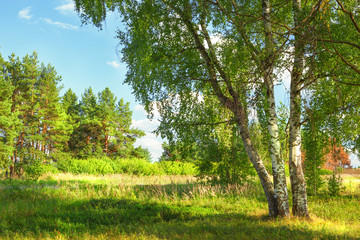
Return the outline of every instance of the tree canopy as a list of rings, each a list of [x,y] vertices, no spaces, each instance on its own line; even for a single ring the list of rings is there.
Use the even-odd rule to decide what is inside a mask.
[[[308,216],[305,179],[303,175],[301,155],[301,128],[304,118],[304,98],[301,94],[306,88],[313,92],[307,96],[313,101],[322,94],[332,99],[331,91],[321,90],[322,82],[343,82],[347,78],[344,71],[350,70],[356,72],[356,60],[351,57],[351,53],[357,50],[358,42],[351,37],[356,35],[358,14],[355,14],[358,3],[352,0],[345,6],[339,1],[259,1],[185,0],[177,1],[165,0],[112,1],[75,0],[76,9],[84,23],[91,23],[101,28],[108,11],[119,11],[124,27],[116,33],[123,47],[121,51],[123,61],[127,63],[128,69],[125,82],[131,85],[135,95],[146,107],[149,112],[156,106],[161,113],[162,121],[158,132],[171,140],[184,139],[190,126],[202,123],[216,124],[220,118],[222,122],[235,121],[245,150],[260,179],[269,204],[269,215],[274,216],[289,216],[285,173],[279,136],[285,136],[279,130],[274,93],[274,85],[281,77],[279,73],[286,71],[291,73],[288,151],[293,207],[293,214],[297,216]],[[266,126],[266,136],[269,155],[271,159],[273,180],[264,165],[250,130],[249,113],[255,109],[265,117],[262,126]],[[334,37],[340,37],[344,27],[351,27],[352,31],[347,35],[344,43]],[[215,107],[217,113],[207,119],[210,110],[206,107],[213,102],[220,107]],[[319,98],[320,102],[314,106],[326,105],[326,98]],[[230,116],[219,117],[227,110]],[[320,112],[325,115],[326,109],[321,107]],[[213,128],[212,133],[217,131]]]
[[[138,156],[149,158],[148,153],[142,147],[134,148],[133,144],[136,139],[144,135],[143,131],[131,127],[132,115],[129,104],[122,99],[118,100],[108,87],[95,96],[91,88],[85,90],[79,102],[75,93],[70,88],[61,98],[60,93],[60,86],[61,78],[51,65],[40,64],[36,52],[31,55],[27,55],[21,59],[12,54],[7,61],[0,57],[0,168],[6,168],[10,166],[10,175],[21,174],[25,166],[38,163],[50,163],[55,161],[65,153],[80,158],[107,156],[113,158],[122,158],[132,156]]]

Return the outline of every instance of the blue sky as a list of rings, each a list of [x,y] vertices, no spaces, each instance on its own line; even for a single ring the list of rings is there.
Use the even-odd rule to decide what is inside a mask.
[[[133,114],[133,126],[144,130],[147,135],[136,142],[136,146],[141,145],[148,148],[155,161],[161,154],[162,150],[161,146],[162,140],[151,133],[159,125],[156,120],[151,121],[147,119],[145,111],[132,94],[130,86],[121,84],[125,78],[126,65],[119,61],[118,51],[120,47],[115,36],[116,29],[122,25],[115,13],[109,14],[102,32],[90,25],[81,25],[80,19],[74,11],[74,6],[71,0],[0,0],[0,52],[5,59],[14,52],[19,58],[36,50],[40,61],[46,64],[51,63],[62,78],[63,92],[70,88],[80,97],[86,88],[91,87],[95,92],[99,92],[106,87],[110,88],[118,98],[122,98],[130,104]],[[282,76],[283,84],[276,87],[276,96],[277,100],[289,105],[289,96],[284,89],[289,89],[289,72]],[[351,157],[354,166],[360,166],[359,160],[352,153]],[[155,118],[159,115],[155,112]]]
[[[148,135],[136,141],[136,145],[141,145],[148,148],[155,161],[161,154],[162,150],[161,146],[162,140],[150,132],[157,127],[157,121],[149,121],[144,110],[131,93],[131,87],[121,84],[125,78],[126,66],[120,62],[117,52],[119,48],[118,41],[115,37],[115,32],[121,23],[114,13],[110,15],[102,32],[90,25],[81,26],[81,20],[74,11],[73,3],[69,0],[0,0],[0,54],[6,59],[12,52],[21,58],[26,55],[36,51],[40,61],[46,64],[51,63],[62,78],[63,92],[70,88],[80,97],[86,88],[91,87],[95,92],[99,92],[106,87],[110,88],[118,98],[122,98],[130,104],[133,114],[133,126],[144,130]]]

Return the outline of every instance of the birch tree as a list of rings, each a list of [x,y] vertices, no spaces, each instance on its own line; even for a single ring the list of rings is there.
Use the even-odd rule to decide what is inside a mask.
[[[125,46],[122,52],[124,61],[128,63],[129,69],[126,82],[132,85],[136,97],[146,105],[147,109],[151,110],[151,103],[155,101],[163,101],[172,93],[180,96],[183,108],[197,102],[191,95],[192,92],[202,92],[205,84],[221,104],[232,112],[237,123],[247,153],[260,178],[269,204],[269,215],[274,216],[288,216],[287,194],[283,160],[280,159],[273,88],[273,72],[275,61],[275,50],[273,44],[274,40],[272,34],[270,2],[266,1],[259,2],[195,1],[174,1],[108,2],[76,1],[77,8],[84,22],[90,21],[100,28],[107,10],[119,9],[123,17],[128,31],[123,32],[119,31],[120,42]],[[268,94],[269,131],[272,138],[270,149],[273,161],[273,172],[275,183],[275,191],[271,178],[257,152],[251,139],[248,127],[248,114],[245,108],[246,96],[250,93],[252,88],[259,88],[265,82]],[[221,38],[220,42],[213,41],[216,36]],[[165,106],[170,110],[172,105]]]
[[[359,29],[357,7],[357,1],[304,1],[299,0],[287,1],[230,1],[216,0],[194,1],[104,1],[76,0],[76,8],[85,24],[89,22],[100,28],[107,12],[118,10],[123,18],[125,30],[118,32],[118,36],[124,47],[122,51],[123,60],[130,65],[126,82],[132,85],[137,98],[151,111],[155,102],[166,102],[161,111],[165,115],[173,110],[177,114],[187,114],[190,107],[200,103],[193,93],[213,95],[222,106],[232,112],[239,128],[246,151],[259,176],[269,203],[270,215],[288,216],[287,193],[284,171],[284,161],[281,157],[274,94],[274,82],[279,79],[275,74],[275,69],[283,72],[286,68],[291,72],[289,138],[289,155],[290,175],[293,197],[293,215],[308,217],[306,189],[301,163],[301,147],[302,99],[301,92],[320,80],[340,75],[333,75],[332,70],[358,72],[357,58],[359,45],[353,36],[358,36]],[[271,182],[270,176],[266,171],[250,137],[248,126],[248,106],[252,107],[259,103],[259,99],[264,102],[263,108],[265,112],[269,137],[269,153],[272,160],[274,186]],[[340,62],[347,67],[341,69],[335,65]],[[346,40],[339,39],[346,31]],[[179,102],[176,98],[180,99],[181,107],[175,107]],[[168,120],[171,126],[177,124]],[[286,55],[291,57],[284,61]],[[355,50],[347,51],[350,47]],[[352,31],[347,32],[350,27]]]

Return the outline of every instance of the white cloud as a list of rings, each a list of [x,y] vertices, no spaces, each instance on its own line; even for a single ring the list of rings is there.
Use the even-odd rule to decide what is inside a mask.
[[[163,141],[157,137],[154,133],[148,133],[143,137],[141,138],[136,141],[136,144],[146,147],[148,147],[154,150],[158,151],[162,151],[162,147],[161,145]]]
[[[133,120],[132,123],[132,127],[141,129],[142,130],[146,132],[151,132],[155,130],[159,126],[160,122],[159,123],[160,114],[156,106],[154,106],[153,115],[154,113],[154,118],[150,120],[151,119],[146,118],[147,114],[147,113],[145,110],[143,105],[139,104],[134,107],[135,111],[143,115],[144,117],[143,119],[137,120]]]
[[[19,11],[18,16],[21,18],[29,20],[32,18],[32,15],[30,15],[30,11],[31,7],[26,7],[28,8],[25,8]]]
[[[63,14],[73,13],[75,8],[75,4],[72,2],[71,2],[55,7],[54,9],[58,11]]]
[[[144,131],[148,131],[150,132],[156,129],[159,125],[159,121],[157,120],[142,119],[140,120],[133,120],[132,125],[133,128],[138,128]]]
[[[277,76],[277,80],[273,83],[276,85],[282,85],[285,91],[288,92],[290,91],[291,78],[291,74],[289,70],[288,69],[278,68],[276,69],[275,70],[275,75]]]
[[[107,64],[115,68],[119,68],[121,66],[118,62],[114,61],[109,62],[111,61],[107,62]]]
[[[78,29],[78,27],[70,24],[60,22],[56,21],[52,21],[52,20],[48,18],[44,18],[44,21],[49,24],[52,25],[65,29],[76,30]]]
[[[154,119],[152,120],[146,118],[147,113],[144,109],[143,105],[138,104],[134,107],[135,111],[143,115],[144,118],[139,120],[133,120],[132,125],[130,125],[134,128],[138,128],[144,131],[145,131],[146,135],[145,136],[141,138],[136,140],[134,146],[141,146],[148,149],[152,156],[153,160],[153,161],[157,161],[158,159],[161,155],[163,151],[162,146],[162,144],[164,140],[152,133],[159,125],[161,123],[157,120],[160,118],[160,114],[155,105],[154,108]]]
[[[153,161],[157,161],[158,159],[161,155],[163,150],[162,151],[162,146],[163,140],[157,137],[156,136],[155,134],[151,133],[147,133],[145,136],[139,139],[137,139],[134,145],[136,147],[141,145],[143,147],[148,149],[152,155]]]
[[[134,109],[139,112],[145,115],[147,114],[143,106],[144,105],[139,104],[135,106]]]
[[[154,117],[152,118],[155,119],[160,119],[160,113],[157,107],[156,102],[153,102],[153,109],[152,113]],[[137,105],[133,108],[138,112],[147,116],[148,115],[144,108],[144,106],[140,104]]]

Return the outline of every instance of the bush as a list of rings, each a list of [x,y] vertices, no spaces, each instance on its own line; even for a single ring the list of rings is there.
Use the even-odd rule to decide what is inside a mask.
[[[339,195],[339,193],[345,188],[342,185],[342,179],[339,174],[337,177],[334,172],[330,178],[329,177],[328,184],[328,191],[331,196],[335,196]]]
[[[27,178],[31,179],[32,180],[36,180],[42,175],[46,173],[59,173],[59,171],[54,165],[50,164],[44,164],[40,162],[42,161],[38,161],[31,164],[27,165],[24,166],[24,170]]]
[[[95,174],[109,174],[114,173],[114,170],[110,159],[106,158],[92,158],[84,159],[66,158],[68,159],[58,161],[57,164],[58,169],[63,172],[68,172],[76,174],[82,173]]]
[[[326,169],[320,169],[320,175],[332,175],[333,173],[333,171]]]
[[[198,174],[198,170],[195,164],[186,162],[185,162],[164,161],[160,162],[154,164],[159,166],[159,168],[163,169],[164,173],[168,175],[196,175]]]
[[[117,173],[119,174],[124,173],[136,175],[141,175],[145,176],[154,175],[197,175],[198,173],[197,167],[193,163],[175,162],[167,161],[152,163],[142,158],[119,158],[113,160],[109,158],[97,158],[79,159],[68,157],[66,159],[57,161],[57,165],[58,169],[63,172],[67,172],[77,174],[83,173],[92,174],[110,174]]]
[[[340,174],[344,173],[343,172],[343,168],[341,167],[336,167],[335,169],[335,173]]]
[[[140,158],[132,158],[128,159],[119,159],[113,160],[113,165],[115,168],[115,172],[118,173],[126,173],[136,175],[147,175],[145,176],[154,175],[161,175],[164,173],[162,169],[157,166],[157,165],[147,161],[147,160]]]

